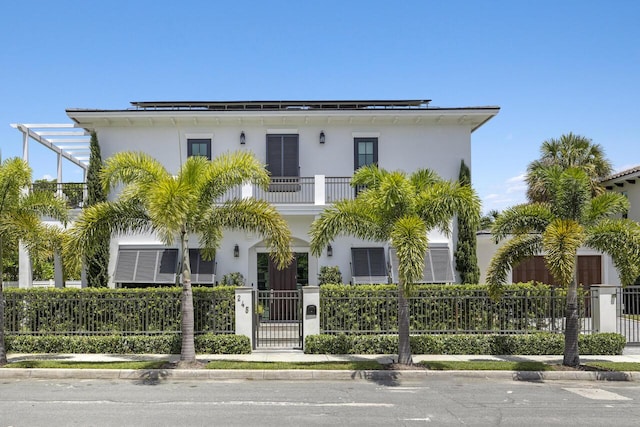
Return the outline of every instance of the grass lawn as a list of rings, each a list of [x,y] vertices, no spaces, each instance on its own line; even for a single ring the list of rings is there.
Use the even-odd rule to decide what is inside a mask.
[[[540,362],[520,362],[498,361],[425,361],[420,363],[423,366],[431,370],[496,370],[519,371],[542,371],[553,370],[553,366]]]
[[[302,369],[311,370],[380,370],[385,367],[376,361],[362,361],[328,362],[263,362],[245,361],[219,360],[209,362],[206,366],[207,369],[244,369],[267,370]]]
[[[593,362],[589,361],[584,363],[584,365],[598,368],[607,370],[618,371],[640,371],[640,363],[636,362],[611,362],[601,361]]]
[[[160,369],[167,363],[164,361],[134,361],[112,362],[88,362],[66,361],[32,360],[34,361],[23,361],[10,363],[5,366],[7,368],[55,368],[78,369]]]
[[[386,367],[376,361],[297,362],[267,362],[224,360],[216,360],[208,363],[204,368],[209,369],[295,370],[382,370]],[[46,368],[79,369],[135,369],[142,370],[167,368],[167,361],[134,361],[100,362],[55,361],[45,360],[26,361],[14,362],[3,366],[7,368]],[[486,370],[525,371],[549,371],[556,370],[556,366],[538,362],[481,361],[425,361],[418,364],[422,367],[431,370],[465,370],[469,371]],[[620,362],[586,361],[583,365],[594,368],[611,371],[640,371],[640,362]]]

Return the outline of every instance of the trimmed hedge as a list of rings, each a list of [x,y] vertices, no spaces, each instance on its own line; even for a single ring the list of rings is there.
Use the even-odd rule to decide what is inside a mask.
[[[517,335],[466,335],[462,334],[440,335],[415,335],[410,337],[411,348],[412,354],[461,354],[480,355],[484,354],[497,355],[562,355],[564,348],[564,334],[541,332],[540,333]],[[398,335],[309,335],[305,342],[305,353],[310,354],[397,354],[398,348]],[[589,335],[579,335],[579,352],[586,355],[621,355],[627,341],[625,337],[616,333],[598,333]]]
[[[181,334],[164,334],[147,336],[140,335],[132,336],[113,335],[103,336],[25,335],[10,335],[5,337],[5,344],[8,351],[19,353],[98,353],[121,354],[143,354],[147,353],[164,354],[179,354],[181,347]],[[195,336],[195,347],[197,353],[212,354],[251,354],[251,344],[248,336],[224,334],[204,334]]]
[[[5,330],[7,334],[110,334],[134,335],[139,334],[176,333],[180,332],[181,313],[180,309],[181,287],[169,288],[119,289],[92,288],[78,289],[69,288],[21,289],[12,288],[5,290]],[[235,326],[235,287],[227,286],[218,286],[213,288],[193,287],[194,319],[194,329],[196,333],[233,333]]]
[[[408,299],[411,331],[439,333],[475,331],[479,332],[506,331],[512,333],[523,331],[552,330],[564,316],[566,290],[536,283],[520,283],[508,286],[500,301],[491,301],[487,285],[418,285]],[[320,287],[320,300],[321,332],[332,333],[395,333],[398,327],[397,296],[397,285],[334,285],[328,284]],[[584,312],[585,292],[579,289],[580,317]]]

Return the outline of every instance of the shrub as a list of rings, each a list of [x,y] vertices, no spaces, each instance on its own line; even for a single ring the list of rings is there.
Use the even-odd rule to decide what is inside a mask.
[[[221,285],[226,286],[232,286],[236,287],[245,285],[245,280],[243,275],[239,272],[232,272],[234,273],[229,273],[224,275],[221,282]]]
[[[164,334],[149,336],[127,336],[117,335],[97,336],[29,335],[11,335],[5,337],[7,351],[22,353],[97,353],[120,354],[180,354],[181,338],[179,334]],[[196,352],[208,354],[244,354],[252,352],[249,337],[236,335],[210,334],[203,334],[195,337]]]
[[[333,284],[342,284],[342,276],[340,270],[338,266],[322,266],[318,275],[318,285]]]
[[[442,335],[414,335],[410,337],[411,350],[415,354],[472,354],[513,355],[562,355],[564,348],[564,335],[555,333],[541,332],[540,333],[516,335],[472,335],[464,334]],[[398,335],[328,335],[324,334],[308,336],[305,341],[305,353],[312,354],[396,354],[398,347]],[[619,334],[611,333],[599,333],[579,336],[579,344],[582,354],[599,355],[622,354],[626,341],[625,337]]]

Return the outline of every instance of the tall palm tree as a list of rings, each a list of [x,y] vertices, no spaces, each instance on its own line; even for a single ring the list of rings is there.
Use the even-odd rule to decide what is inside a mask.
[[[540,149],[540,158],[530,163],[528,167],[526,181],[528,185],[527,195],[529,200],[533,202],[539,202],[548,201],[548,183],[556,179],[561,172],[571,167],[576,167],[582,169],[590,179],[591,190],[593,195],[601,194],[604,190],[598,181],[612,173],[612,166],[607,158],[601,145],[593,143],[591,139],[571,133],[562,135],[558,140],[553,138],[543,142]]]
[[[546,264],[554,278],[567,288],[565,331],[565,344],[563,364],[569,366],[579,366],[578,334],[579,330],[576,271],[578,249],[583,246],[611,255],[623,284],[631,284],[640,273],[640,224],[624,219],[612,219],[612,215],[627,212],[629,205],[626,197],[616,193],[605,193],[593,197],[591,190],[591,178],[582,168],[568,168],[547,184],[545,191],[548,201],[515,206],[502,212],[493,225],[492,232],[497,242],[513,235],[496,253],[491,261],[486,277],[493,297],[500,295],[509,270],[522,261],[542,253]]]
[[[67,209],[64,200],[57,198],[53,192],[29,192],[28,189],[31,184],[32,176],[31,170],[28,164],[19,158],[10,158],[0,163],[0,366],[7,363],[6,351],[4,339],[4,307],[5,303],[4,299],[2,277],[2,250],[4,241],[17,242],[22,241],[30,251],[36,251],[43,248],[48,248],[50,241],[44,236],[50,236],[55,233],[42,223],[41,216],[47,216],[65,223],[67,219]]]
[[[452,220],[455,214],[466,216],[474,225],[478,222],[481,202],[470,186],[443,180],[430,170],[419,170],[409,175],[399,171],[390,172],[373,165],[361,168],[355,172],[351,183],[354,188],[363,188],[354,200],[343,200],[328,208],[311,224],[311,252],[317,255],[338,235],[352,235],[362,239],[390,243],[396,250],[398,258],[398,326],[399,336],[398,363],[410,365],[412,360],[409,338],[409,316],[407,296],[411,294],[415,283],[422,278],[425,254],[428,248],[428,230],[437,229],[449,234]]]
[[[230,189],[247,182],[252,182],[266,188],[269,183],[269,176],[266,170],[250,152],[225,153],[211,161],[201,156],[189,157],[175,176],[164,168],[158,161],[144,153],[124,152],[117,153],[106,161],[102,173],[102,181],[106,191],[110,191],[118,184],[124,184],[116,201],[99,203],[84,210],[70,231],[64,250],[84,254],[90,247],[91,238],[102,233],[118,235],[134,232],[153,232],[166,244],[171,246],[176,240],[180,243],[182,292],[181,305],[181,322],[182,342],[180,359],[183,366],[195,363],[193,302],[188,244],[189,234],[195,234],[199,236],[205,258],[212,259],[226,228],[252,231],[264,236],[270,248],[272,257],[279,267],[285,267],[291,260],[290,244],[291,236],[286,223],[274,207],[264,201],[252,199],[233,199],[220,204],[215,202]]]

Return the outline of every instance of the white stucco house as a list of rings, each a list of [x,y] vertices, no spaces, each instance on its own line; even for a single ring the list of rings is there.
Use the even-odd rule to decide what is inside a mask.
[[[70,109],[66,111],[72,123],[64,125],[12,125],[23,133],[24,156],[28,161],[29,143],[35,141],[57,152],[58,156],[86,169],[88,163],[87,140],[91,130],[97,133],[103,160],[120,151],[144,151],[162,162],[169,171],[176,171],[189,155],[203,155],[213,158],[222,153],[237,150],[251,151],[265,164],[272,176],[272,184],[267,192],[246,184],[228,197],[258,197],[273,203],[288,223],[294,237],[292,245],[297,261],[286,272],[277,272],[270,263],[265,244],[259,236],[227,230],[213,263],[199,258],[197,236],[190,237],[194,283],[208,284],[217,282],[226,274],[240,271],[248,285],[262,289],[287,289],[304,284],[317,285],[317,275],[321,266],[338,266],[345,282],[386,282],[394,279],[393,256],[386,243],[363,241],[350,237],[339,237],[317,258],[310,254],[308,231],[311,223],[324,208],[342,198],[353,198],[355,193],[348,183],[354,170],[361,166],[376,162],[381,168],[411,172],[420,168],[432,169],[445,179],[457,180],[461,161],[471,166],[471,134],[500,112],[497,106],[446,108],[430,106],[429,100],[347,100],[339,101],[132,102],[126,109]],[[143,286],[153,283],[175,283],[177,270],[177,247],[167,248],[153,235],[128,235],[112,239],[109,271],[111,287]],[[456,282],[453,255],[457,235],[447,236],[433,231],[429,236],[431,246],[424,281],[441,283]]]

